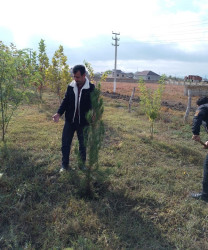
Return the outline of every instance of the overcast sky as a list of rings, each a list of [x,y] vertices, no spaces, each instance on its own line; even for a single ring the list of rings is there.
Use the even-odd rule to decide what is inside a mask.
[[[76,64],[81,64],[85,60],[91,63],[95,71],[104,71],[114,68],[114,62],[115,48],[112,44],[112,31],[116,32],[120,32],[119,40],[117,68],[127,72],[133,72],[147,70],[151,70],[159,74],[164,74],[175,76],[182,76],[193,74],[208,78],[208,0],[147,0],[143,1],[139,0],[107,0],[103,1],[99,0],[25,0],[0,0],[1,11],[0,16],[0,39],[6,44],[13,42],[19,49],[26,48],[38,49],[38,44],[41,38],[45,40],[47,54],[51,58],[60,45],[64,46],[65,55],[68,57],[68,62],[71,68]]]

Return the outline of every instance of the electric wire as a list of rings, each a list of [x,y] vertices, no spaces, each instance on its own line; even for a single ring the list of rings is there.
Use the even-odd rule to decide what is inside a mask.
[[[147,39],[143,39],[144,43],[157,44],[167,44],[188,43],[204,43],[208,42],[208,19],[204,19],[203,21],[197,20],[199,21],[188,22],[178,23],[174,23],[168,24],[168,26],[165,25],[161,26],[154,26],[153,30],[155,30],[154,34],[150,35]],[[168,36],[170,38],[165,38]]]

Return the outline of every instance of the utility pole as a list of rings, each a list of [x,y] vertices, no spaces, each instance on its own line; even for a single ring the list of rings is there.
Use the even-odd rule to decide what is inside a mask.
[[[30,60],[32,57],[32,53],[33,49],[29,48],[24,49],[28,52]]]
[[[32,49],[29,49],[30,56],[30,60],[32,57]]]
[[[114,33],[115,37],[114,39],[112,36],[112,38],[115,42],[114,44],[112,43],[113,46],[115,46],[115,58],[114,73],[114,89],[113,91],[115,94],[116,90],[116,79],[117,75],[116,71],[117,65],[117,47],[119,46],[118,41],[120,40],[117,36],[121,34],[119,33],[112,32],[113,35]]]

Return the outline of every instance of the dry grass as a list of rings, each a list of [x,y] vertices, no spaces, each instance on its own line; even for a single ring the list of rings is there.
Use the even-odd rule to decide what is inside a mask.
[[[186,97],[188,96],[184,96],[184,86],[174,85],[167,85],[166,84],[165,89],[163,96],[163,101],[167,101],[171,103],[177,103],[181,102],[182,104],[187,105],[188,98]],[[117,82],[116,88],[116,92],[123,95],[127,95],[131,96],[132,91],[134,87],[136,88],[135,95],[137,97],[140,95],[138,85],[138,83],[131,83]],[[111,82],[103,82],[102,85],[102,91],[114,92],[113,91],[113,83]],[[146,83],[147,87],[153,90],[154,90],[158,87],[158,83]],[[193,97],[193,104],[195,104],[197,97]]]
[[[0,181],[0,236],[0,249],[62,249],[66,248],[79,249],[208,249],[207,241],[208,223],[207,217],[208,209],[206,202],[193,200],[189,196],[190,191],[197,191],[201,189],[202,172],[202,163],[206,153],[199,145],[191,141],[191,131],[190,124],[183,124],[183,112],[164,109],[156,124],[154,139],[150,140],[148,120],[140,113],[138,104],[133,106],[132,112],[128,113],[128,102],[104,98],[105,109],[104,118],[106,131],[103,147],[100,153],[100,168],[104,170],[108,169],[110,174],[104,183],[97,182],[95,199],[89,199],[81,196],[84,178],[83,173],[78,169],[73,144],[72,151],[72,165],[76,170],[65,175],[58,174],[60,163],[60,143],[63,121],[58,124],[52,122],[51,117],[58,105],[51,93],[47,93],[44,104],[40,107],[33,105],[20,107],[19,111],[12,121],[7,142],[7,148],[1,145],[0,164],[0,172],[4,174]],[[202,132],[202,139],[206,138],[206,134]]]

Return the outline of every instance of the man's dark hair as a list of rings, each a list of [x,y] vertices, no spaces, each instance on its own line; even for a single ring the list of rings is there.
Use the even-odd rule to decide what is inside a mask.
[[[84,65],[77,65],[73,67],[73,74],[76,74],[79,70],[80,72],[80,74],[83,75],[86,73],[86,70]]]
[[[199,106],[205,104],[207,104],[208,102],[208,97],[201,97],[197,100],[196,104]]]

